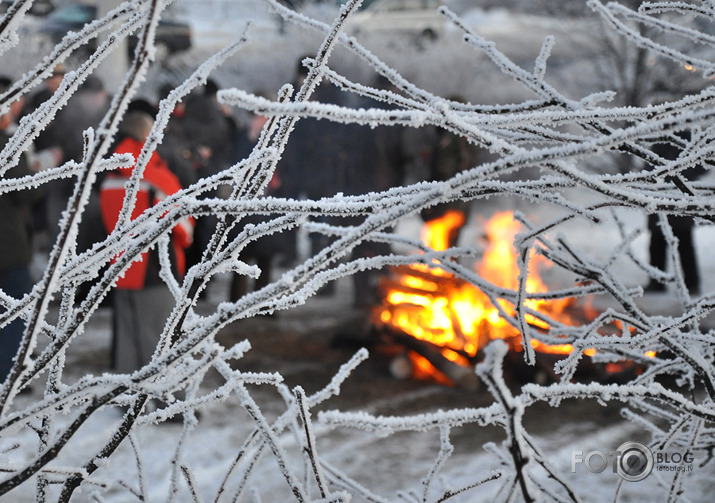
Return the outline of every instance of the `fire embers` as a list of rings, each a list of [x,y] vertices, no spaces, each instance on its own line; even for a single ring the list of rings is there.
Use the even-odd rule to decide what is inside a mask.
[[[413,265],[395,268],[383,284],[383,301],[373,312],[374,324],[379,333],[405,349],[403,355],[393,362],[393,373],[401,377],[429,378],[448,384],[473,385],[473,366],[479,359],[479,352],[491,339],[505,339],[515,352],[523,351],[520,331],[502,315],[514,316],[515,306],[504,298],[493,301],[477,287],[437,266]],[[488,245],[476,270],[480,276],[495,286],[515,291],[519,284],[519,271],[516,251],[512,243],[521,226],[510,211],[494,214],[485,227]],[[526,307],[545,316],[526,315],[526,321],[536,330],[549,330],[545,319],[555,320],[566,325],[573,325],[575,316],[579,322],[591,317],[588,308],[578,305],[575,298],[546,301],[529,299],[525,303]],[[464,214],[448,211],[442,218],[425,223],[423,242],[436,251],[446,250],[456,229],[464,223]],[[545,266],[546,259],[540,256],[532,256],[526,284],[527,293],[547,292],[547,288],[537,275],[538,268]],[[570,344],[548,345],[533,339],[530,343],[538,353],[560,355],[571,353],[573,349]]]

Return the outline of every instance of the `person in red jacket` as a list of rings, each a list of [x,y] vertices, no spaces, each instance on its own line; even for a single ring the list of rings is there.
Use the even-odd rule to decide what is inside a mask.
[[[159,276],[160,264],[157,251],[152,249],[141,254],[141,259],[134,262],[122,277],[118,278],[113,296],[114,312],[114,328],[112,354],[112,366],[117,372],[130,373],[149,363],[158,343],[166,321],[174,306],[174,298]],[[170,171],[161,157],[155,151],[143,172],[132,215],[133,219],[182,188],[175,174]],[[125,186],[135,167],[117,169],[108,174],[101,184],[100,193],[100,204],[103,222],[107,232],[111,233],[116,226],[125,196]],[[153,119],[146,112],[129,112],[120,126],[115,153],[129,153],[137,159],[153,124]],[[170,252],[174,274],[181,279],[185,271],[185,258],[184,251],[192,242],[194,219],[187,218],[181,220],[172,230]]]

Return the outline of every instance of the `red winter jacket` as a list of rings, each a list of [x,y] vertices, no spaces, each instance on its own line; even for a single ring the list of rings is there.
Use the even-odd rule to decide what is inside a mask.
[[[146,167],[139,188],[131,218],[135,219],[145,211],[172,194],[181,189],[178,179],[169,169],[159,155],[155,151]],[[104,226],[107,232],[112,232],[117,223],[125,195],[125,185],[133,171],[134,167],[116,170],[108,174],[101,186],[100,195],[100,204]],[[194,219],[190,217],[179,221],[172,231],[171,235],[177,271],[179,275],[184,275],[186,264],[184,250],[192,243]],[[143,252],[141,261],[134,262],[126,272],[117,282],[117,289],[142,289],[145,285],[149,260],[149,252]],[[136,160],[140,154],[143,144],[135,139],[127,137],[115,149],[114,153],[131,153]]]

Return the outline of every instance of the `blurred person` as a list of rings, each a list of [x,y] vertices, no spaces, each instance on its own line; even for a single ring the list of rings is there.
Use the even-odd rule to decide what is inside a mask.
[[[221,107],[217,100],[218,85],[213,80],[208,80],[204,87],[202,92],[196,92],[187,97],[184,109],[183,124],[184,129],[187,133],[193,155],[195,171],[197,179],[207,178],[224,170],[230,164],[230,154],[236,132],[232,120],[226,110]],[[188,261],[191,266],[200,262],[202,255],[214,232],[218,221],[215,215],[201,217],[197,219],[194,243],[188,251]],[[203,193],[203,197],[207,198],[218,197],[218,190],[213,190]],[[204,289],[202,296],[206,293]]]
[[[337,125],[342,130],[341,179],[337,190],[347,195],[358,195],[382,191],[401,185],[404,179],[404,168],[407,160],[402,137],[403,129],[398,126],[381,126],[369,128],[356,124]],[[379,301],[379,282],[385,271],[370,269],[356,272],[351,276],[353,287],[353,306],[360,308],[369,308]],[[389,244],[365,240],[354,248],[351,255],[351,259],[368,258],[389,254],[391,249]],[[362,109],[377,108],[392,109],[391,104],[363,98],[352,104],[353,108]],[[351,217],[342,220],[343,223],[354,226],[361,224],[365,217]],[[389,80],[378,78],[375,87],[382,89],[389,88]]]
[[[302,186],[303,176],[301,172],[301,158],[306,158],[307,150],[304,140],[310,136],[304,132],[306,127],[302,118],[296,124],[282,156],[277,165],[277,172],[281,180],[281,184],[276,195],[283,198],[298,199],[305,197]],[[279,266],[289,268],[296,264],[298,257],[298,250],[297,229],[293,229],[283,232],[286,241],[284,249],[279,260]],[[307,70],[302,64],[302,60],[298,59],[292,84],[294,89],[294,94],[298,92],[307,74]]]
[[[198,177],[203,178],[215,174],[223,170],[228,164],[231,145],[229,141],[231,137],[232,120],[228,111],[219,104],[217,98],[218,86],[215,81],[209,79],[205,85],[202,92],[195,92],[188,96],[184,108],[184,126],[191,136],[191,141],[202,156],[202,163],[198,168]]]
[[[199,164],[191,140],[191,131],[186,128],[184,120],[185,116],[185,104],[180,100],[173,109],[165,130],[163,139],[157,150],[160,156],[166,161],[169,168],[178,177],[182,187],[186,188],[194,184],[198,179],[198,172]],[[167,98],[174,88],[168,83],[159,88],[159,101]]]
[[[133,263],[122,277],[118,278],[113,295],[114,313],[112,356],[112,369],[122,373],[130,373],[149,363],[158,343],[166,321],[174,305],[174,298],[159,276],[160,266],[157,251],[154,247],[149,251],[143,252],[140,260]],[[161,157],[155,152],[146,166],[132,215],[133,219],[165,198],[181,189],[178,179],[169,169]],[[116,170],[108,174],[101,186],[100,201],[103,220],[107,232],[112,232],[117,222],[125,195],[125,184],[135,168],[131,167]],[[153,124],[152,116],[140,111],[134,111],[127,114],[121,124],[114,153],[128,153],[137,158]],[[181,278],[186,270],[184,250],[191,244],[194,224],[192,219],[182,219],[172,230],[170,252],[174,274]]]
[[[58,127],[57,136],[63,147],[62,164],[69,161],[82,162],[84,150],[84,131],[90,128],[97,128],[110,107],[111,97],[107,92],[100,78],[90,74],[70,99],[65,107],[59,111],[55,121]],[[99,186],[106,173],[99,173],[98,182],[94,185],[78,230],[77,251],[81,253],[106,236],[102,222],[99,206]],[[74,189],[74,179],[61,179],[53,181],[48,185],[53,201],[48,208],[49,212],[48,218],[59,231],[59,215],[64,211]],[[84,298],[80,294],[78,298]]]
[[[90,128],[97,128],[111,106],[111,97],[106,90],[101,79],[91,73],[70,98],[66,106],[59,111],[55,120],[58,126],[58,137],[63,147],[62,164],[69,161],[82,162],[84,153],[84,132]],[[107,173],[99,172],[93,185],[78,228],[76,251],[81,253],[91,248],[94,244],[103,240],[107,234],[104,228],[99,204],[99,187]],[[59,217],[65,209],[74,189],[75,178],[53,180],[48,185],[48,189],[51,193],[52,201],[48,206],[48,220],[55,231],[59,231]],[[79,284],[76,295],[76,303],[82,303],[92,286],[91,282]],[[111,292],[101,301],[104,307],[111,305]]]
[[[59,137],[61,130],[53,120],[38,136],[33,143],[33,148],[29,155],[29,160],[36,165],[33,169],[42,170],[60,165],[64,154],[61,145]],[[63,64],[58,64],[54,68],[51,74],[44,82],[42,87],[37,91],[29,96],[23,105],[20,113],[20,117],[24,117],[34,111],[54,95],[63,80],[66,70]]]
[[[0,268],[0,288],[6,294],[16,299],[20,299],[31,291],[32,285],[30,266],[33,256],[33,222],[31,216],[31,208],[43,195],[43,188],[34,188],[10,192],[0,195]],[[18,318],[0,329],[0,383],[6,379],[12,367],[14,359],[20,346],[25,328],[23,319]],[[14,121],[22,107],[22,99],[11,105],[10,111],[0,117],[0,148],[4,147],[10,139]],[[18,164],[5,173],[4,178],[17,178],[33,174],[33,170],[24,153],[19,159]],[[13,82],[6,77],[0,77],[0,92],[6,92]]]
[[[697,295],[700,291],[700,278],[694,242],[694,220],[690,217],[668,215],[667,220],[678,243],[677,249],[680,259],[686,288],[693,294]],[[657,214],[648,214],[648,227],[650,234],[649,252],[651,265],[662,271],[667,271],[667,242]],[[659,142],[652,145],[652,151],[659,156],[670,161],[677,159],[681,152],[679,147],[669,142]],[[699,165],[680,172],[682,177],[690,181],[696,180],[705,174],[706,170],[703,166]],[[665,291],[666,285],[652,278],[645,290],[653,293]],[[687,141],[691,138],[689,132],[674,133]],[[667,181],[672,181],[672,177],[666,177]]]
[[[408,128],[402,125],[393,125],[389,126],[383,125],[374,128],[381,180],[379,185],[383,188],[391,187],[405,183],[406,179],[406,167],[413,157],[408,153],[405,143],[405,134]],[[399,90],[384,76],[378,75],[374,86],[380,90],[388,90],[399,94]],[[384,102],[377,102],[373,105],[377,108],[389,109],[397,109],[396,105]]]
[[[341,145],[345,131],[333,122],[309,117],[298,119],[277,169],[282,184],[277,195],[295,199],[310,199],[317,200],[323,197],[334,195],[337,187],[342,183],[344,175],[341,163],[345,155]],[[340,92],[337,88],[327,83],[320,83],[309,100],[326,104],[339,104],[341,100]],[[297,259],[297,235],[294,231],[287,234],[292,243],[287,246],[284,256],[283,265],[290,266]],[[293,85],[297,92],[309,73],[302,61],[307,58],[303,57],[297,61]],[[325,235],[314,233],[309,236],[312,253],[316,253],[327,245],[330,241]],[[321,295],[332,293],[333,283],[320,290]],[[322,221],[327,222],[330,218],[324,217]]]
[[[58,89],[66,73],[66,69],[63,63],[59,63],[54,67],[52,72],[49,77],[46,78],[42,87],[28,98],[24,105],[21,115],[23,116],[33,111],[52,96]]]
[[[474,166],[476,161],[474,147],[468,142],[467,138],[442,128],[436,128],[435,135],[429,158],[429,176],[428,181],[445,181]],[[449,211],[457,210],[465,216],[464,223],[468,215],[469,205],[466,201],[459,199],[447,203],[443,203],[425,208],[421,212],[421,216],[424,221],[429,222],[441,218]],[[449,237],[449,247],[457,244],[462,226],[456,227]],[[449,100],[463,103],[465,100],[458,96],[453,96]]]
[[[62,145],[63,155],[62,162],[73,160],[81,163],[84,147],[84,141],[83,134],[85,130],[97,127],[110,107],[111,97],[107,92],[101,79],[94,75],[89,75],[70,98],[66,106],[59,111],[55,120],[58,128],[57,135],[58,142]]]
[[[48,185],[46,191],[46,197],[41,199],[32,210],[36,229],[47,233],[43,238],[43,247],[52,246],[59,232],[59,220],[68,200],[62,199],[63,185],[69,182],[59,180]],[[55,118],[45,128],[34,141],[32,146],[28,153],[28,159],[34,170],[41,170],[53,168],[62,165],[64,154],[61,135],[62,127]],[[66,70],[63,64],[57,64],[51,74],[44,82],[42,87],[37,91],[29,96],[22,108],[21,117],[28,115],[34,111],[54,95],[63,80]]]
[[[285,245],[285,237],[283,233],[279,233],[261,237],[257,240],[250,242],[242,251],[239,258],[246,263],[254,263],[261,271],[260,276],[254,280],[253,291],[257,291],[269,284],[272,274],[274,257],[281,252]],[[245,135],[236,142],[236,150],[235,154],[238,159],[242,159],[248,156],[257,142],[261,132],[269,117],[254,114],[250,122]],[[244,275],[233,272],[229,293],[230,301],[235,302],[249,291],[249,279]],[[277,195],[282,185],[277,170],[269,182],[264,195],[271,196]],[[241,219],[241,224],[259,224],[269,219],[271,216],[252,215]],[[236,228],[231,234],[231,239],[235,239],[241,228]],[[266,93],[257,93],[262,96],[267,97]]]

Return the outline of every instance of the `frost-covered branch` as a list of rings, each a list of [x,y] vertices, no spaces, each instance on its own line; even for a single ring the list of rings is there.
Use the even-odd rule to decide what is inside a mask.
[[[715,93],[712,84],[715,39],[707,29],[715,20],[712,2],[642,2],[640,8],[591,0],[584,3],[618,35],[650,56],[674,62],[672,73],[684,72],[692,87],[670,86],[665,96],[653,94],[649,104],[615,105],[615,83],[598,83],[591,89],[571,88],[553,72],[572,70],[558,58],[562,43],[558,36],[540,36],[530,56],[514,55],[444,6],[439,11],[472,59],[490,68],[471,77],[485,95],[454,98],[421,81],[398,61],[388,64],[368,40],[345,31],[362,2],[350,0],[334,11],[331,23],[315,19],[276,0],[262,1],[291,28],[319,35],[301,62],[307,76],[303,82],[279,82],[268,96],[239,79],[227,79],[217,99],[239,117],[246,113],[267,118],[255,132],[253,149],[193,183],[140,206],[153,161],[169,135],[174,110],[213,75],[250,51],[263,26],[243,19],[236,40],[193,66],[160,103],[150,132],[135,155],[112,153],[129,105],[152,74],[166,68],[156,61],[156,31],[170,1],[132,0],[67,35],[0,93],[0,112],[10,112],[16,99],[29,97],[59,63],[74,65],[58,89],[5,132],[8,141],[0,146],[0,201],[13,199],[33,189],[51,190],[58,181],[72,184],[55,242],[49,245],[46,264],[29,292],[0,291],[0,329],[19,323],[26,327],[12,367],[0,390],[0,451],[15,456],[0,468],[0,494],[20,494],[28,485],[38,500],[70,501],[85,486],[110,496],[113,490],[148,499],[154,480],[139,433],[178,416],[184,423],[166,452],[174,452],[166,500],[216,501],[264,498],[260,485],[281,481],[296,501],[349,501],[351,497],[381,503],[395,499],[356,477],[325,453],[321,437],[339,429],[367,435],[438,432],[440,443],[416,487],[400,487],[396,498],[424,503],[456,500],[499,480],[498,498],[531,502],[540,496],[578,502],[586,496],[560,472],[537,436],[526,432],[524,416],[543,402],[557,409],[567,399],[624,404],[623,418],[651,433],[653,448],[679,447],[708,461],[715,431],[715,337],[708,324],[714,309],[712,287],[703,279],[699,292],[692,286],[677,224],[693,220],[709,232],[715,220],[711,167],[715,144]],[[278,369],[242,370],[247,341],[223,343],[222,332],[241,320],[307,305],[321,288],[357,273],[418,265],[478,293],[512,335],[469,350],[448,347],[470,374],[475,368],[495,402],[484,406],[388,417],[361,411],[316,410],[337,393],[368,352],[361,350],[321,390],[310,395],[298,384],[291,395]],[[275,180],[286,181],[283,164],[303,124],[316,122],[339,131],[346,127],[423,133],[425,151],[431,134],[458,137],[481,155],[447,176],[357,190],[343,185],[322,196],[274,191]],[[122,290],[121,283],[136,264],[158,258],[156,281],[171,293],[171,305],[151,358],[129,373],[107,369],[97,376],[68,372],[68,355],[80,350],[82,333],[101,317],[103,301]],[[472,264],[484,256],[484,244],[459,242],[440,250],[394,229],[436,207],[491,208],[492,201],[523,210],[514,214],[522,229],[513,238],[515,282],[506,285]],[[101,121],[83,133],[84,155],[43,171],[15,174],[86,82],[132,34],[138,47]],[[204,303],[202,296],[225,274],[259,278],[264,271],[244,256],[263,241],[296,231],[328,237],[329,244],[302,257],[255,291],[219,304]],[[241,438],[232,438],[218,484],[207,491],[189,445],[203,430],[201,411],[225,407],[235,399],[253,421]],[[446,483],[455,451],[454,429],[487,427],[501,428],[507,441],[485,448],[499,468],[488,465],[456,485]],[[91,217],[90,200],[98,180],[128,171],[116,226],[82,249],[76,239]],[[547,363],[553,384],[508,387],[507,351],[522,351],[525,365],[541,365],[539,345],[570,346],[570,351]],[[175,264],[174,233],[192,219],[218,221],[184,273]],[[16,0],[0,21],[1,56],[12,54],[32,1]],[[655,231],[642,222],[656,214],[666,251],[666,264],[649,263],[643,256],[643,240]],[[641,284],[643,279],[666,285],[674,313],[653,313]],[[572,304],[595,297],[597,314],[579,313],[568,320],[538,306],[563,300]],[[320,161],[346,178],[368,177],[342,153]],[[89,427],[115,406],[123,412],[102,438],[85,438]],[[392,87],[387,89],[341,69],[343,53]],[[106,466],[129,448],[139,475],[112,474]],[[615,385],[598,381],[604,366],[625,362],[634,370]],[[537,291],[528,285],[542,259],[549,262],[555,282]],[[519,88],[513,95],[486,96],[496,72]],[[672,502],[686,494],[690,475],[681,473],[665,484]],[[341,103],[315,101],[323,85],[334,86]],[[279,412],[262,410],[263,393],[281,396]],[[599,371],[582,382],[575,381],[585,360]],[[374,243],[383,246],[380,253],[356,257],[357,250]],[[256,474],[270,461],[275,476],[265,483]],[[81,57],[81,49],[106,34],[95,50]],[[441,355],[439,344],[427,340],[420,348]],[[304,158],[296,177],[312,177]],[[669,86],[654,79],[643,93]],[[454,45],[437,50],[441,59],[457,50]],[[418,152],[411,161],[429,164],[428,156]],[[75,442],[84,442],[81,455],[70,451]],[[435,64],[423,50],[425,69]],[[395,252],[409,247],[414,256]],[[33,387],[29,398],[18,394]]]

